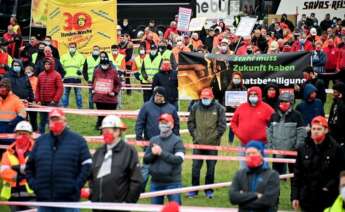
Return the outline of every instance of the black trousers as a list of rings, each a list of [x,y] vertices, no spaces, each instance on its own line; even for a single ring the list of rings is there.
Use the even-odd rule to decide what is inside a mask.
[[[117,103],[102,103],[96,102],[95,105],[96,103],[96,108],[100,110],[116,110],[117,106]],[[98,116],[97,123],[96,122],[96,126],[98,129],[101,125],[104,118],[104,116]]]
[[[144,102],[145,102],[149,101],[151,97],[153,94],[152,90],[143,90],[143,96]]]
[[[192,165],[192,184],[193,186],[197,186],[200,185],[200,171],[202,167],[203,163],[203,160],[193,160]],[[215,160],[206,160],[207,170],[205,178],[205,184],[213,184],[214,182],[215,172],[215,168],[217,161]],[[196,155],[210,155],[215,156],[213,155],[218,155],[218,151],[216,150],[203,150],[193,149],[193,154]],[[204,191],[206,192],[209,191],[213,191],[213,189],[208,189]]]
[[[35,112],[28,112],[29,121],[32,126],[34,132],[36,132],[38,129],[37,118],[37,114],[39,113]]]
[[[294,173],[294,164],[292,163],[287,163],[289,164],[283,163],[273,163],[272,166],[272,168],[280,174],[280,175],[288,173],[287,172],[287,168],[285,167],[289,167],[288,168],[289,173]],[[296,159],[296,157],[292,156],[284,156],[284,158],[291,159]],[[273,155],[274,158],[282,158],[282,156],[281,155],[277,156],[279,155]]]

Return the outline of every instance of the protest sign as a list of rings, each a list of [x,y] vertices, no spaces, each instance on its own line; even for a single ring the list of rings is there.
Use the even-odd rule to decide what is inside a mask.
[[[184,32],[189,30],[189,25],[192,13],[192,9],[180,7],[179,10],[178,17],[177,30],[180,31]]]
[[[241,104],[247,102],[247,91],[226,91],[225,94],[225,106],[237,107]]]
[[[239,24],[235,32],[236,36],[242,36],[240,37],[250,36],[253,29],[256,23],[257,19],[258,18],[246,17],[241,17],[240,23]]]

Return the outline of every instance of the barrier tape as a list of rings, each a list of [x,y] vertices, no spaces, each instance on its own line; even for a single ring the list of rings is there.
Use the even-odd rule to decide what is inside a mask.
[[[154,212],[159,212],[163,209],[163,205],[136,204],[118,203],[110,203],[88,202],[26,202],[4,201],[0,201],[0,205],[5,206],[20,206],[39,207],[43,207],[66,208],[72,208],[89,209],[102,210],[106,210],[115,211],[113,210],[122,211],[131,211]],[[181,212],[193,212],[197,211],[204,212],[235,212],[239,209],[229,208],[219,208],[203,207],[181,206],[180,209]]]
[[[61,110],[68,114],[84,115],[97,116],[116,115],[122,118],[134,118],[136,119],[139,113],[139,110],[106,110],[86,109],[65,108],[59,107],[53,107],[45,106],[34,104],[30,104],[30,108],[26,108],[26,111],[37,112],[50,112],[51,110],[56,108]],[[189,116],[189,112],[178,112],[179,117],[186,118]],[[226,113],[227,118],[228,117],[232,117],[234,113]]]
[[[71,208],[105,210],[112,210],[129,211],[127,210],[136,211],[145,211],[160,212],[164,206],[160,205],[137,204],[117,203],[109,203],[87,202],[30,202],[0,201],[0,205],[5,206],[19,206],[40,207]],[[140,197],[141,199],[176,194],[185,193],[193,191],[206,190],[204,189],[216,188],[229,187],[231,184],[231,182],[226,182],[222,183],[217,183],[208,185],[185,187],[186,188],[171,189],[154,192],[149,192],[141,194]],[[187,206],[183,206],[179,208],[181,212],[196,212],[194,211],[207,212],[211,211],[214,212],[233,212],[238,211],[238,209],[230,208],[222,208],[200,207]],[[280,179],[287,179],[293,177],[293,174],[288,174],[284,175],[280,175]],[[27,211],[33,211],[32,209]]]
[[[125,84],[124,87],[121,87],[121,90],[152,90],[151,86],[149,87],[144,86],[146,87],[126,86]],[[89,89],[92,87],[88,85],[71,84],[64,84],[64,87],[77,88],[84,88]]]
[[[161,196],[177,194],[182,193],[186,193],[194,191],[199,191],[209,189],[213,189],[225,187],[230,187],[232,182],[224,182],[222,183],[218,183],[206,185],[194,186],[181,188],[162,190],[163,191],[149,192],[143,193],[140,195],[140,199],[156,197]],[[285,175],[280,175],[279,177],[281,180],[288,179],[293,177],[293,174],[283,174]]]
[[[209,150],[214,150],[228,152],[241,152],[245,151],[245,148],[238,147],[224,146],[203,145],[197,144],[184,144],[184,147],[188,149]],[[265,152],[267,154],[273,154],[289,156],[297,156],[297,151],[280,150],[266,149]],[[89,142],[87,143],[96,144],[104,144],[102,136],[84,136],[84,138]],[[137,141],[133,139],[126,140],[128,144],[144,147],[151,145],[149,141]],[[0,139],[13,139],[15,138],[15,134],[0,134]],[[37,134],[32,135],[35,139],[39,137],[41,135]],[[7,145],[0,145],[0,149],[2,147],[7,147]]]

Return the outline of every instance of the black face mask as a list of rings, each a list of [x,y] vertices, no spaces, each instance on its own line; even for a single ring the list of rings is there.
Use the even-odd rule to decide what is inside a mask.
[[[253,50],[247,49],[247,54],[252,54],[253,52]]]
[[[168,48],[165,46],[159,46],[158,50],[159,52],[163,52]]]

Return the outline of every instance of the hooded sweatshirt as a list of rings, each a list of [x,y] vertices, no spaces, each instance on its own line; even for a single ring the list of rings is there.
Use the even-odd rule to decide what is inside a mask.
[[[248,96],[249,98],[249,93],[253,92],[257,93],[259,99],[258,103],[254,106],[247,102],[242,104],[237,108],[231,121],[231,127],[236,136],[240,139],[242,145],[246,145],[250,140],[258,140],[262,142],[266,143],[267,140],[266,135],[266,128],[271,117],[274,111],[268,104],[262,101],[262,93],[260,88],[256,86],[248,89]]]
[[[268,83],[266,87],[264,88],[263,101],[270,105],[275,111],[277,111],[279,103],[279,87],[277,83],[276,83],[270,82],[272,83]],[[272,98],[268,98],[267,92],[269,89],[270,88],[274,88],[276,92],[276,96]]]
[[[312,101],[309,101],[308,99],[311,93],[315,91],[316,92],[317,92],[317,88],[313,85],[309,83],[305,85],[303,93],[303,99],[301,103],[296,106],[296,110],[300,112],[302,115],[304,120],[304,124],[306,125],[310,124],[313,118],[320,115],[323,116],[324,116],[324,112],[323,105],[320,99],[316,99]]]

